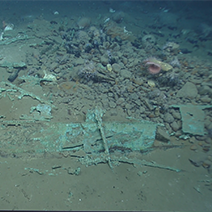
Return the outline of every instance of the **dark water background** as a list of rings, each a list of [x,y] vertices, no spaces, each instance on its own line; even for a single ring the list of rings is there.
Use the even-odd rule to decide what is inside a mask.
[[[21,21],[27,20],[27,16],[37,17],[42,15],[46,19],[51,19],[54,11],[58,11],[62,17],[66,16],[66,17],[70,18],[74,15],[82,16],[83,15],[95,16],[101,13],[107,12],[111,8],[117,11],[122,11],[134,16],[134,18],[139,18],[139,14],[141,15],[146,14],[146,18],[142,21],[148,24],[152,23],[151,22],[162,9],[168,9],[170,13],[175,13],[180,18],[179,27],[185,25],[189,26],[192,30],[193,29],[197,30],[198,25],[204,23],[211,24],[211,5],[212,5],[211,1],[1,1],[1,19],[10,21],[16,24],[21,24]]]
[[[183,38],[174,39],[171,34],[179,33],[184,29],[193,31],[186,40],[188,44],[193,44],[199,41],[203,44],[205,49],[201,52],[199,52],[198,56],[207,57],[206,49],[210,50],[211,44],[206,41],[211,40],[212,22],[211,17],[212,5],[211,1],[1,1],[0,14],[0,20],[9,23],[13,23],[16,27],[20,27],[28,23],[33,22],[33,20],[40,17],[50,21],[55,17],[54,12],[58,11],[61,18],[76,19],[80,19],[80,17],[87,17],[91,18],[91,25],[97,23],[94,23],[97,17],[101,15],[107,18],[108,13],[112,15],[109,11],[110,7],[117,12],[124,12],[132,19],[130,20],[124,19],[122,24],[126,25],[126,28],[136,36],[140,36],[143,31],[152,28],[155,32],[161,29],[169,31],[169,36],[165,37],[167,41],[172,39],[181,43]],[[202,46],[198,44],[200,48]]]

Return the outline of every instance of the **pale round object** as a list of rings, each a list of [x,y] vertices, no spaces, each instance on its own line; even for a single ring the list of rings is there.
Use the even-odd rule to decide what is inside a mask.
[[[112,71],[112,67],[111,64],[107,64],[107,66],[106,66],[108,71],[112,72],[110,71]]]
[[[156,86],[154,81],[150,80],[149,79],[147,83],[151,88],[152,86],[152,88]]]

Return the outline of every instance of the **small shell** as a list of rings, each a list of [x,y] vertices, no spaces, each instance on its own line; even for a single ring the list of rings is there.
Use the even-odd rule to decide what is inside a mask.
[[[160,115],[160,108],[158,107],[156,107],[154,112],[156,117]]]
[[[112,71],[112,67],[111,64],[107,64],[107,70],[111,72]]]
[[[151,88],[152,86],[152,88],[156,86],[154,82],[155,81],[150,80],[149,79],[147,83]]]
[[[193,144],[193,145],[190,146],[190,149],[194,151],[198,150],[197,149],[197,146]]]
[[[204,161],[202,164],[203,167],[207,169],[210,168],[211,165],[207,162],[209,161]]]
[[[55,82],[56,80],[57,82],[57,78],[53,75],[51,74],[47,74],[45,70],[43,71],[45,75],[44,75],[43,79],[44,79]]]

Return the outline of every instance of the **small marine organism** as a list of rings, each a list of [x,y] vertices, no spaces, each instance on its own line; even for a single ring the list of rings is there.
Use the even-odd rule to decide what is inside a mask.
[[[96,76],[97,72],[96,68],[93,63],[92,61],[86,61],[83,68],[78,71],[78,76],[81,78],[85,79],[87,81],[94,80]]]
[[[181,84],[182,84],[182,80],[180,78],[179,74],[178,74],[174,72],[168,72],[158,77],[157,82],[162,86],[167,86],[172,87],[177,86]]]
[[[179,44],[178,44],[174,42],[168,42],[162,47],[163,51],[170,52],[168,53],[172,52],[177,53],[179,49]]]
[[[144,61],[146,66],[148,66],[148,70],[150,74],[156,74],[160,73],[161,69],[161,68],[160,64],[159,64],[157,59],[155,58],[151,58],[153,57],[149,58]]]
[[[150,74],[156,74],[160,73],[161,70],[166,71],[168,71],[172,69],[173,67],[167,63],[162,62],[157,59],[153,57],[151,57],[149,58],[144,61],[146,66],[148,66],[148,70]]]
[[[107,50],[108,60],[109,64],[111,64],[111,65],[115,63],[116,61],[114,57],[113,58],[112,54],[110,50]]]
[[[93,46],[91,43],[86,43],[84,46],[85,52],[88,53],[92,50]]]
[[[145,65],[149,66],[148,67],[148,70],[150,74],[156,74],[160,73],[161,69],[161,66],[157,63],[151,61],[147,61]]]
[[[176,67],[180,68],[181,66],[181,65],[177,57],[174,57],[174,61],[173,59],[170,63],[171,66],[172,64],[172,67]]]

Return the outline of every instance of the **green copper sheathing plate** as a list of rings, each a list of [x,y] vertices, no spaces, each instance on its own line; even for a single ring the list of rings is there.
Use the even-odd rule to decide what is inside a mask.
[[[48,124],[46,122],[45,127],[42,127],[38,133],[43,135],[36,138],[36,132],[34,135],[34,139],[32,139],[36,141],[33,146],[38,152],[43,152],[44,150],[52,152],[57,152],[61,151],[72,150],[81,148],[87,153],[97,152],[104,151],[104,147],[101,135],[98,127],[96,123],[91,122],[87,123],[78,123],[64,124],[60,123]],[[155,138],[155,134],[157,125],[154,123],[139,122],[125,123],[114,123],[104,123],[104,127],[103,127],[108,145],[109,148],[122,149],[139,150],[143,150],[148,148],[152,146]]]
[[[155,133],[157,125],[154,123],[146,122],[142,122],[122,123],[104,123],[104,130],[109,149],[122,149],[139,150],[143,150],[148,148],[152,146],[155,138]],[[84,148],[85,152],[94,152],[104,150],[102,139],[96,124],[86,123],[82,125],[86,132],[84,136]]]
[[[22,122],[17,127],[13,126],[5,126],[6,121],[0,126],[2,135],[10,133],[9,139],[4,139],[0,144],[0,148],[8,153],[16,152],[19,153],[32,153],[57,152],[82,149],[87,153],[96,153],[105,151],[101,134],[97,122],[94,122],[90,119],[86,119],[85,123],[69,123],[71,124],[46,122],[38,123],[33,123],[29,124]],[[156,123],[139,120],[131,120],[128,122],[103,122],[103,128],[109,150],[123,150],[128,149],[133,151],[136,150],[144,150],[152,146],[155,139],[155,136],[157,124]]]
[[[189,133],[195,135],[204,135],[204,124],[205,114],[203,110],[204,109],[208,108],[212,108],[212,106],[210,105],[173,105],[170,107],[179,108],[180,110],[180,111],[182,118],[182,129],[184,133]]]

